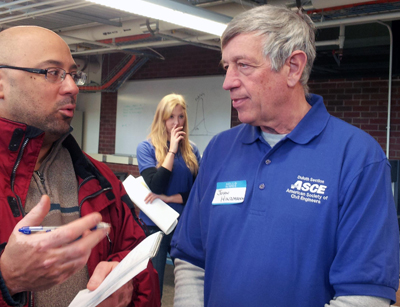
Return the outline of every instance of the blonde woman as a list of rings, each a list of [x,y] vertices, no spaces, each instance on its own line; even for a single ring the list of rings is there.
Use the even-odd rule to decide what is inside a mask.
[[[188,134],[188,124],[185,99],[180,95],[174,94],[170,94],[162,98],[158,105],[155,114],[148,139],[140,143],[137,148],[137,156],[139,171],[152,192],[146,197],[145,202],[150,203],[157,198],[165,202],[181,215],[198,171],[200,159],[200,154],[195,144],[189,141]],[[167,254],[170,249],[170,243],[173,233],[163,237],[159,252],[156,257],[152,259],[153,264],[159,275],[160,287],[160,292],[162,296],[164,272],[166,262]],[[140,216],[147,226],[150,234],[161,230],[141,211]]]

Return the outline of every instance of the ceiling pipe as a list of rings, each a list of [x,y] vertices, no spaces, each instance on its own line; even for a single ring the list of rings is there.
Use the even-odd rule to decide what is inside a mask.
[[[357,17],[327,21],[323,21],[314,23],[317,29],[318,28],[329,28],[342,25],[352,25],[369,23],[381,21],[389,21],[393,20],[400,19],[400,12],[394,12],[396,13],[391,13],[372,15]]]
[[[345,35],[345,25],[341,24],[340,27],[340,31],[338,39],[334,40],[320,41],[315,42],[315,44],[317,47],[322,46],[327,46],[338,45],[340,49],[343,49],[344,47]]]
[[[195,6],[198,7],[208,7],[217,6],[222,4],[223,5],[231,3],[235,3],[239,4],[243,6],[253,7],[257,6],[257,4],[249,1],[243,0],[220,0],[218,1],[213,1],[201,3],[196,4]]]
[[[344,48],[345,34],[345,25],[341,24],[340,26],[339,39],[339,48],[342,49]]]
[[[97,50],[98,51],[104,51],[101,53],[107,53],[110,51],[118,51],[132,54],[132,52],[128,50],[124,50],[129,48],[120,48],[122,47],[117,45],[114,43],[122,42],[138,40],[147,38],[151,36],[152,35],[146,34],[143,35],[133,36],[129,37],[129,39],[124,38],[110,39],[99,41],[85,40],[79,39],[80,41],[89,43],[95,45],[104,47],[106,48],[84,50],[90,52],[86,53],[80,53],[80,51],[75,51],[71,50],[71,54],[73,55],[86,54],[98,54]],[[65,40],[66,39],[77,39],[76,37],[68,36],[61,34],[60,37],[61,37]]]
[[[80,51],[71,52],[72,56],[79,55],[102,54],[112,51],[115,51],[129,49],[135,49],[153,47],[166,47],[175,46],[180,44],[181,46],[181,42],[177,41],[169,40],[164,40],[166,41],[152,42],[146,42],[116,47],[112,47],[107,49],[102,48],[100,49],[94,49],[90,50]]]
[[[239,14],[248,9],[255,7],[259,5],[254,2],[247,1],[241,0],[223,0],[221,1],[216,1],[200,3],[196,3],[195,5],[196,7],[207,8],[207,9],[216,13],[222,14],[233,18],[235,16]]]
[[[154,36],[157,37],[165,38],[168,40],[177,41],[186,44],[188,44],[196,46],[213,50],[220,51],[220,45],[218,44],[206,44],[202,42],[198,42],[196,41],[194,42],[186,39],[182,39],[175,36],[162,34],[163,33],[158,33]]]
[[[81,90],[90,91],[99,91],[107,89],[109,87],[121,77],[130,67],[135,61],[136,60],[136,56],[134,54],[131,58],[118,73],[107,82],[104,84],[100,86],[79,86],[80,91]]]
[[[339,45],[340,43],[339,39],[335,39],[337,40],[333,40],[319,41],[315,42],[315,46],[318,47],[322,46],[326,46]]]
[[[117,47],[117,46],[110,43],[110,44],[105,43],[97,41],[89,40],[76,37],[63,34],[64,33],[62,33],[58,35],[64,39],[67,38],[65,39],[79,40],[81,42],[85,42],[96,45],[106,47],[106,48],[113,47]]]
[[[2,11],[1,10],[0,15],[9,14],[10,14],[13,12],[26,10],[40,6],[43,6],[49,4],[53,4],[58,2],[62,2],[65,0],[51,0],[53,1],[42,2],[30,5],[21,6],[14,8],[9,8],[8,10]],[[20,3],[12,2],[12,4],[17,5]]]
[[[347,5],[357,4],[361,5],[362,4],[370,4],[368,3],[375,0],[335,0],[333,5],[333,1],[331,0],[311,0],[312,4],[315,9],[322,9],[336,7]]]
[[[16,1],[2,4],[1,3],[0,8],[4,8],[12,6],[17,5],[28,2],[32,1],[30,0],[20,0]]]
[[[84,3],[74,4],[70,4],[58,6],[55,8],[50,8],[22,14],[22,15],[8,17],[2,18],[0,20],[0,24],[1,24],[18,21],[33,18],[39,16],[41,16],[55,13],[63,11],[68,10],[84,7],[93,5],[93,3],[89,3],[85,2]]]
[[[392,74],[393,52],[393,36],[392,31],[390,26],[380,21],[376,22],[378,23],[385,26],[386,26],[389,32],[390,40],[390,46],[389,67],[388,88],[388,100],[387,121],[387,134],[386,153],[387,159],[389,159],[390,153],[390,136],[391,114],[391,103],[392,81]]]
[[[360,6],[367,5],[371,5],[385,3],[398,2],[398,0],[373,0],[375,1],[368,0],[364,0],[361,2],[353,3],[346,1],[346,4],[343,4],[338,6],[336,2],[335,1],[335,6],[332,6],[332,4],[323,8],[319,9],[317,9],[312,5],[304,5],[302,9],[306,10],[308,14],[317,13],[327,12],[335,10],[347,9]]]

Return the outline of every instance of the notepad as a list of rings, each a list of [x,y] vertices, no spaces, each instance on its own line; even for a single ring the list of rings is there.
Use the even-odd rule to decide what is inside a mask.
[[[150,189],[147,186],[142,177],[135,178],[130,174],[123,182],[124,187],[132,201],[167,235],[173,231],[176,226],[178,222],[179,213],[177,212],[163,201],[157,198],[152,203],[146,204],[144,201],[145,197],[150,193]]]
[[[160,231],[149,236],[139,244],[115,267],[96,290],[90,291],[87,289],[80,291],[70,304],[69,307],[92,307],[96,306],[145,269],[147,268],[149,259],[154,257],[157,253],[164,233]]]

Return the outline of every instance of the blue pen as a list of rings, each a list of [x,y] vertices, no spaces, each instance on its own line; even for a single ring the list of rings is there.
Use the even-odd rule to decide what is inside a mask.
[[[24,234],[31,234],[37,232],[47,232],[52,231],[61,227],[62,226],[25,226],[21,228],[18,231]],[[102,222],[101,222],[91,229],[92,230],[107,228],[110,228],[111,226],[110,224]]]

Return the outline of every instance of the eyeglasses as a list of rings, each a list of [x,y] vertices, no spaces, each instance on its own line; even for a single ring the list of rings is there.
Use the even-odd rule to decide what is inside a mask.
[[[52,83],[59,83],[65,80],[66,75],[70,75],[74,81],[76,85],[84,85],[87,79],[87,74],[81,71],[77,71],[68,73],[62,68],[52,67],[45,69],[28,68],[11,66],[5,65],[0,65],[0,68],[14,69],[19,70],[25,71],[38,74],[44,74],[46,80]]]

